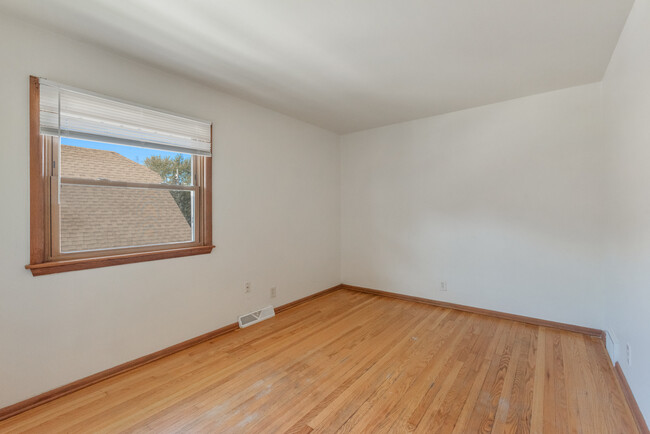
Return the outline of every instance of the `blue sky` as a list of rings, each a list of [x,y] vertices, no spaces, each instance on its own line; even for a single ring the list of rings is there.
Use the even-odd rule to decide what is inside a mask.
[[[155,149],[143,148],[133,146],[117,145],[106,143],[75,139],[61,137],[61,144],[88,148],[112,151],[116,152],[140,164],[143,164],[147,157],[157,155],[163,157],[173,157],[177,155],[177,153],[158,150]],[[189,155],[182,154],[188,159]]]

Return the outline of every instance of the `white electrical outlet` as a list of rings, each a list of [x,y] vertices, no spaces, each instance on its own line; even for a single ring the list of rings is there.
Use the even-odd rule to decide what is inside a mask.
[[[245,282],[245,293],[250,293],[251,291],[251,283],[249,282]]]
[[[631,366],[632,364],[632,352],[630,343],[628,343],[626,344],[626,348],[627,362],[628,366]]]
[[[445,281],[441,281],[441,285],[440,290],[443,291],[447,291],[447,282]]]
[[[271,298],[275,298],[277,295],[277,288],[278,287],[274,286],[270,288],[270,294]]]

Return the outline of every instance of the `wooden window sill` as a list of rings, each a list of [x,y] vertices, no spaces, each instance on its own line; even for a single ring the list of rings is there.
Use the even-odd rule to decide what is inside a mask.
[[[209,254],[215,246],[214,245],[205,246],[189,247],[148,252],[133,253],[91,258],[65,260],[61,261],[53,261],[36,264],[25,265],[25,268],[30,270],[33,276],[37,276],[64,272],[96,268],[112,266],[124,264],[141,262],[172,258],[205,254]]]

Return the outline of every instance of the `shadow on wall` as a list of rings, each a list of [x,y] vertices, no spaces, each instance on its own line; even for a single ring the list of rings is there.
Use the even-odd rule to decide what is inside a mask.
[[[353,238],[347,254],[354,253],[346,272],[358,284],[389,290],[405,291],[432,298],[453,299],[458,302],[535,316],[543,315],[531,306],[538,302],[554,304],[563,295],[568,302],[580,303],[586,294],[601,285],[599,276],[603,257],[603,234],[607,218],[604,212],[601,183],[604,154],[600,142],[597,106],[589,107],[581,101],[591,102],[589,96],[567,107],[538,109],[536,99],[525,99],[392,126],[367,132],[350,139],[342,146],[359,146],[351,155],[355,174],[345,174],[344,194],[356,202],[345,201],[351,220],[344,221]],[[543,318],[594,325],[587,314],[580,318],[557,315],[549,308]],[[438,295],[440,280],[453,280],[448,293]],[[518,287],[522,300],[511,300],[517,293]],[[364,159],[357,167],[357,156]]]

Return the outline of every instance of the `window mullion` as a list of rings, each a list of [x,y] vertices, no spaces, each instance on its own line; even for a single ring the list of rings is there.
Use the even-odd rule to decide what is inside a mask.
[[[49,204],[50,214],[50,219],[49,223],[51,243],[50,248],[50,257],[57,257],[61,254],[60,231],[60,179],[59,175],[60,171],[60,143],[58,137],[48,137],[47,141],[50,157],[47,163],[47,173],[49,173],[49,190],[51,199]]]
[[[102,179],[90,179],[66,177],[61,177],[61,184],[76,185],[98,186],[115,187],[138,188],[157,189],[183,191],[197,191],[198,187],[194,186],[163,184],[140,183],[121,181],[113,181]]]

